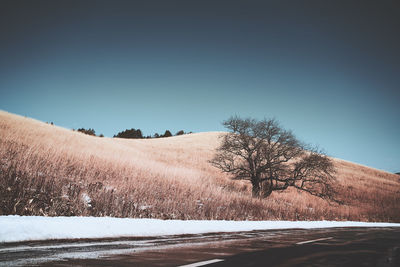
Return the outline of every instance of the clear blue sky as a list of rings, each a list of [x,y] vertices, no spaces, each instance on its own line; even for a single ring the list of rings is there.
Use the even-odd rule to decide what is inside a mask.
[[[0,109],[70,128],[92,128],[108,137],[128,128],[140,128],[145,134],[162,133],[167,129],[174,133],[179,130],[199,132],[224,130],[220,122],[234,114],[258,118],[275,117],[287,128],[291,129],[305,142],[316,144],[325,149],[329,155],[390,171],[400,171],[400,48],[400,8],[397,1],[157,1],[1,1],[0,16]]]

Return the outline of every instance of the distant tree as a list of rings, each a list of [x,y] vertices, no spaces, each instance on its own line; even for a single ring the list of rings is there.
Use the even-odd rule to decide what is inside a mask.
[[[102,134],[100,134],[99,137],[104,137],[104,135]]]
[[[81,132],[88,135],[95,136],[96,134],[95,135],[95,130],[90,128],[88,129],[82,128],[77,129],[78,132]]]
[[[170,131],[168,130],[167,129],[162,137],[171,137],[172,135]]]
[[[124,138],[139,139],[143,138],[143,136],[141,130],[139,129],[135,130],[137,129],[131,128],[133,129],[128,129],[124,131],[120,132],[116,135],[112,136],[115,137]]]
[[[154,138],[159,138],[161,136],[157,133],[155,133],[154,136]]]
[[[175,135],[177,136],[185,134],[186,133],[182,130],[178,131]]]
[[[266,119],[259,121],[251,118],[245,119],[238,117],[232,117],[222,123],[230,132],[222,136],[222,142],[211,162],[214,166],[227,173],[233,175],[233,179],[238,179],[249,180],[252,185],[252,193],[254,197],[267,197],[274,191],[281,191],[291,187],[311,194],[323,198],[333,198],[333,189],[331,185],[334,179],[334,167],[332,162],[328,157],[313,149],[308,149],[296,138],[292,132],[283,129],[276,120],[270,119]]]

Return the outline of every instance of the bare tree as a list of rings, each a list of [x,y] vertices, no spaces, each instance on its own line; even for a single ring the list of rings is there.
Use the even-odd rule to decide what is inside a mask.
[[[308,148],[297,139],[291,131],[284,130],[275,119],[266,119],[259,121],[251,118],[245,119],[236,116],[224,121],[223,124],[230,132],[221,136],[222,142],[215,156],[210,162],[216,167],[227,173],[232,174],[234,179],[249,180],[252,185],[252,193],[254,197],[267,197],[274,191],[281,191],[291,187],[301,190],[322,198],[332,198],[334,192],[331,184],[334,179],[334,175],[335,171],[331,160],[320,152],[315,149]]]

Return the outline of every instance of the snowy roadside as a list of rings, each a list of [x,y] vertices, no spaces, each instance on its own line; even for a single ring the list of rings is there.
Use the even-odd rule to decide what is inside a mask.
[[[280,229],[288,229],[299,228],[303,229],[320,228],[345,227],[400,227],[400,223],[377,223],[342,221],[212,221],[208,220],[198,221],[165,220],[153,219],[142,219],[99,217],[53,217],[31,216],[0,216],[0,242],[13,242],[33,240],[64,239],[91,238],[106,238],[117,237],[150,236],[176,235],[185,234],[197,234],[215,232],[233,232],[259,230]]]

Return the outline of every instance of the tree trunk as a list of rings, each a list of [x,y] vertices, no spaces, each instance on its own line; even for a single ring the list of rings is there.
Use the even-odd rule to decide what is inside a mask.
[[[271,195],[272,191],[273,191],[272,188],[272,181],[268,180],[266,180],[262,182],[261,187],[261,196],[264,198],[266,198]]]
[[[260,197],[260,184],[258,179],[252,179],[252,196],[255,197]]]

